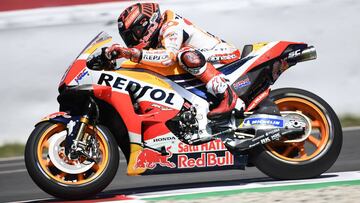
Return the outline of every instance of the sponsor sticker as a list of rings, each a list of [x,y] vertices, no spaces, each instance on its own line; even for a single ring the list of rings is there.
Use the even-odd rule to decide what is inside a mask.
[[[142,60],[153,61],[161,61],[167,59],[168,59],[168,55],[158,55],[154,54],[152,55],[148,54],[144,54],[142,57]]]
[[[177,139],[174,137],[158,137],[160,138],[155,138],[154,137],[153,142],[158,142],[173,141]]]
[[[244,123],[248,125],[269,125],[279,127],[283,127],[284,125],[284,121],[280,119],[264,118],[248,118],[250,119],[245,119]]]
[[[86,69],[83,70],[83,71],[79,73],[77,77],[76,76],[75,80],[78,84],[80,80],[81,81],[85,76],[89,76],[89,71]]]
[[[259,103],[269,95],[270,89],[269,89],[265,91],[256,97],[250,104],[246,110],[247,111],[249,111],[256,107]]]
[[[136,160],[136,163],[134,167],[135,169],[140,168],[154,169],[157,165],[164,166],[162,167],[174,168],[176,167],[175,163],[174,163],[168,160],[172,157],[172,153],[168,150],[172,147],[168,147],[166,150],[168,153],[168,155],[162,155],[161,152],[154,150],[155,149],[146,148],[141,151]]]
[[[213,62],[214,62],[226,60],[229,60],[237,58],[237,55],[235,54],[229,54],[227,55],[216,55],[212,56],[207,60]]]
[[[107,85],[119,90],[130,92],[135,95],[137,95],[134,99],[139,99],[145,96],[149,96],[152,100],[160,102],[163,102],[169,105],[174,105],[174,98],[175,94],[161,89],[145,85],[143,85],[137,82],[118,76],[116,77],[112,75],[104,73],[102,73],[99,79],[98,84],[101,85]]]
[[[226,166],[230,166],[234,165],[234,157],[229,151],[225,151],[224,155],[220,155],[217,153],[213,152],[205,153],[201,153],[200,157],[195,158],[191,158],[186,154],[184,154],[178,155],[178,163],[177,165],[179,169],[189,168],[200,167],[214,167],[219,166],[217,167]]]
[[[180,142],[178,145],[178,151],[177,162],[177,167],[180,169],[192,168],[199,167],[199,168],[206,167],[213,167],[230,166],[234,165],[234,157],[226,148],[220,139],[219,139],[199,145],[189,145]]]
[[[235,89],[239,89],[250,85],[251,83],[250,79],[248,77],[242,80],[236,81],[238,82],[233,83],[233,85]]]
[[[180,142],[178,145],[178,153],[183,153],[194,152],[192,153],[199,152],[216,151],[220,151],[227,150],[226,148],[220,139],[216,139],[216,140],[199,145],[188,145],[184,143]]]

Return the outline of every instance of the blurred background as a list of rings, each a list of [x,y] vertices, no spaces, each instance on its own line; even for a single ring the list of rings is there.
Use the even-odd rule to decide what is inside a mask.
[[[356,125],[357,117],[360,113],[360,97],[358,89],[360,80],[359,56],[360,50],[360,23],[359,19],[360,1],[352,0],[246,0],[237,1],[232,0],[167,0],[158,2],[162,11],[170,9],[187,18],[200,27],[225,40],[232,43],[241,50],[244,45],[258,42],[283,40],[305,42],[316,47],[318,54],[318,60],[298,64],[281,76],[274,88],[285,87],[296,87],[305,89],[313,92],[326,100],[343,120],[343,123],[353,119],[352,125]],[[116,20],[120,12],[135,1],[95,0],[39,0],[35,1],[19,0],[2,0],[0,4],[0,43],[1,47],[0,62],[0,91],[1,95],[0,104],[0,146],[11,143],[19,143],[20,149],[31,132],[35,123],[50,113],[58,111],[58,105],[56,100],[58,83],[68,66],[87,43],[100,31],[104,31],[113,36],[116,42],[123,43],[117,32]]]

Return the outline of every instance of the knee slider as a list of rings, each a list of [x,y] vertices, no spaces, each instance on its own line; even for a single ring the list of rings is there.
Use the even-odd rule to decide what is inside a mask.
[[[190,51],[186,51],[180,54],[179,60],[183,66],[184,65],[186,68],[190,69],[195,68],[200,68],[204,66],[206,62],[206,60],[204,56],[200,51],[196,50],[192,50]]]

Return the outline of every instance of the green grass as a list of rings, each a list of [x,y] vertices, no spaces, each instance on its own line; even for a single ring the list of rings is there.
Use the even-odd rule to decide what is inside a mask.
[[[325,188],[333,186],[356,186],[360,185],[360,180],[352,180],[348,181],[341,181],[313,183],[309,183],[293,185],[281,185],[269,187],[262,187],[242,189],[237,189],[222,191],[216,191],[206,192],[202,191],[198,193],[182,194],[175,194],[172,196],[153,197],[147,198],[142,198],[142,200],[147,200],[153,202],[157,202],[163,200],[173,201],[176,200],[183,200],[192,201],[195,199],[203,199],[211,197],[218,197],[238,195],[242,193],[260,193],[280,191],[291,191],[298,190],[296,191],[307,190],[311,190]]]
[[[23,156],[25,147],[25,145],[20,143],[7,143],[9,144],[5,144],[1,146],[0,147],[0,158],[9,157],[19,156]]]
[[[343,128],[346,127],[356,126],[360,126],[360,116],[350,115],[352,114],[345,114],[347,115],[340,116],[340,121]]]

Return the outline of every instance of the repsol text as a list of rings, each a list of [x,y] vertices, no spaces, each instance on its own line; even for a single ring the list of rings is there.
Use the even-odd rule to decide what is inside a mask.
[[[155,100],[156,101],[163,101],[169,105],[173,105],[174,103],[173,104],[174,93],[165,92],[164,90],[156,88],[150,86],[142,85],[140,83],[120,77],[120,76],[115,77],[112,75],[104,73],[102,73],[99,79],[98,84],[100,85],[104,85],[112,87],[117,89],[126,91],[133,95],[135,100],[139,99],[148,93],[151,99]]]

